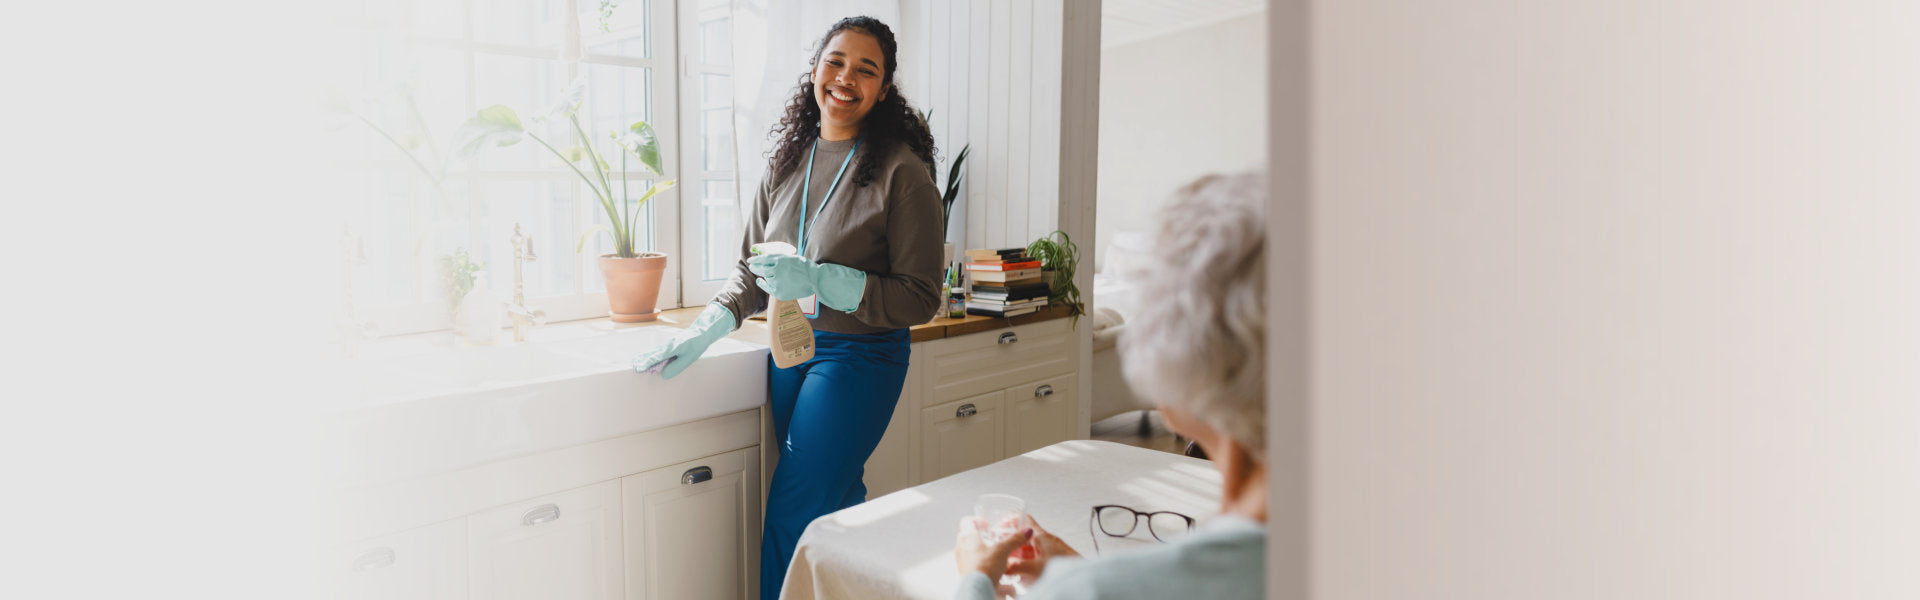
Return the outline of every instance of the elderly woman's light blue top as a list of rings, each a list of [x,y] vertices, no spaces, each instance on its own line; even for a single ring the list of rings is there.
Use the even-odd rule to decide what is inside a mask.
[[[1154,547],[1089,559],[1062,559],[1051,563],[1022,600],[1137,599],[1256,599],[1264,597],[1265,533],[1263,524],[1237,516],[1222,514],[1179,540]],[[955,600],[995,600],[994,587],[984,574],[972,571],[963,575]]]

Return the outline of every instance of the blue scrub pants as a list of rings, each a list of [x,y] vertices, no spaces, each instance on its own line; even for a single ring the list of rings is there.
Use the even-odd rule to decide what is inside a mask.
[[[864,502],[866,489],[862,481],[864,465],[882,438],[903,387],[910,349],[909,330],[900,329],[876,334],[841,334],[816,331],[814,358],[786,370],[773,366],[769,357],[769,382],[775,439],[779,444],[779,458],[768,492],[762,542],[760,598],[777,600],[798,541],[807,526],[817,517]]]

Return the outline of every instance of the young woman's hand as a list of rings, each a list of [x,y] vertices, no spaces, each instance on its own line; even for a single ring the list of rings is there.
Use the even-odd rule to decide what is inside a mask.
[[[1029,514],[1026,518],[1027,525],[1033,533],[1028,544],[1012,554],[1005,573],[1020,576],[1026,585],[1030,585],[1040,577],[1045,569],[1049,560],[1058,557],[1076,557],[1080,555],[1059,538],[1044,530]]]
[[[796,255],[759,255],[748,259],[749,270],[758,276],[755,283],[775,300],[794,300],[817,294],[821,303],[838,310],[852,312],[857,309],[865,289],[866,273],[846,266],[828,263],[818,263]]]
[[[981,533],[985,526],[978,517],[966,517],[961,521],[954,551],[957,569],[959,573],[978,572],[986,575],[989,581],[997,585],[1001,576],[1007,572],[1009,555],[1027,543],[1034,533],[1034,529],[1028,529],[1019,534],[1011,535],[997,543],[989,545],[982,541]]]

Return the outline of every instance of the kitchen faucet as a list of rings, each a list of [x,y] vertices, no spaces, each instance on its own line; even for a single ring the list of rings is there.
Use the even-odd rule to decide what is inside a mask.
[[[336,328],[340,338],[341,351],[344,357],[351,358],[356,354],[358,344],[377,337],[377,327],[372,323],[359,318],[355,309],[353,297],[353,267],[368,263],[361,238],[353,234],[349,228],[343,225],[341,243],[341,266],[342,286],[341,305],[336,317]]]

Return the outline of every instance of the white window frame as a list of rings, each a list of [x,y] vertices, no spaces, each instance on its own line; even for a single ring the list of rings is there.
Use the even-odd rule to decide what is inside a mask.
[[[701,134],[703,112],[707,108],[702,101],[702,76],[706,74],[733,76],[732,59],[727,66],[695,60],[701,40],[700,24],[723,14],[732,28],[731,2],[701,9],[702,0],[678,0],[683,9],[678,24],[678,38],[687,51],[678,53],[680,89],[679,106],[687,109],[679,111],[682,164],[687,166],[680,173],[680,189],[686,189],[680,232],[682,258],[678,261],[685,275],[680,285],[682,305],[705,304],[727,283],[727,279],[705,280],[703,276],[707,269],[704,244],[708,226],[705,209],[709,207],[726,207],[741,215],[738,203],[747,201],[738,187],[739,156],[736,149],[731,159],[736,169],[708,170],[704,169],[705,139]],[[704,198],[704,183],[710,179],[725,179],[735,187],[733,202],[708,205]],[[737,247],[741,227],[728,233]],[[732,52],[730,32],[727,52]],[[722,100],[731,106],[730,97]],[[731,130],[729,137],[738,137]],[[732,128],[732,117],[727,121]]]
[[[726,281],[701,281],[705,219],[702,200],[705,179],[737,180],[735,171],[704,171],[702,159],[705,150],[700,132],[700,75],[706,73],[731,74],[731,67],[693,63],[691,56],[699,51],[700,0],[628,0],[628,6],[643,5],[649,7],[648,59],[591,53],[597,32],[589,21],[581,22],[582,46],[588,50],[580,60],[566,62],[567,78],[577,77],[591,64],[649,68],[652,125],[666,148],[661,157],[663,176],[681,183],[648,202],[652,212],[651,249],[670,254],[656,307],[662,310],[708,301]],[[568,252],[556,257],[545,253],[524,268],[538,269],[552,261],[581,260],[582,272],[571,293],[526,297],[527,305],[544,310],[552,322],[606,317],[606,293],[585,291],[599,273],[595,258]],[[554,58],[561,48],[481,42],[471,38],[473,10],[463,11],[467,34],[461,39],[413,38],[416,43],[460,51],[465,57],[466,101],[468,114],[498,100],[477,97],[475,57],[481,53],[544,59]],[[426,301],[394,305],[357,305],[358,313],[378,327],[380,336],[445,330],[445,306],[432,297]],[[446,174],[448,181],[460,180],[471,194],[481,182],[512,180],[567,183],[575,199],[597,211],[597,201],[569,168],[482,172],[458,168]],[[503,297],[511,297],[513,265],[488,263],[489,285]],[[642,168],[631,170],[626,180],[642,191],[655,177]],[[572,231],[577,233],[589,226],[583,211],[575,210]],[[731,2],[707,9],[707,13],[731,10]],[[591,100],[581,110],[592,112]],[[471,231],[477,241],[483,232]],[[505,238],[487,242],[505,244]],[[480,225],[468,222],[469,231]]]

